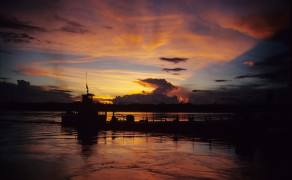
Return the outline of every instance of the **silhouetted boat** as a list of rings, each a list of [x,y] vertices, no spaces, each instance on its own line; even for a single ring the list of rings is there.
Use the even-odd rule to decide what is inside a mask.
[[[93,101],[93,94],[88,93],[83,95],[82,96],[82,101],[80,105],[76,111],[69,111],[65,113],[62,117],[62,125],[75,126],[80,126],[97,127],[101,127],[105,125],[107,116],[107,113],[100,114]]]
[[[93,98],[94,94],[89,93],[87,83],[86,84],[87,93],[82,95],[82,101],[80,105],[77,109],[76,111],[69,111],[62,115],[62,125],[66,126],[90,127],[102,127],[106,124],[107,113],[99,114],[102,112],[99,112],[93,101]]]

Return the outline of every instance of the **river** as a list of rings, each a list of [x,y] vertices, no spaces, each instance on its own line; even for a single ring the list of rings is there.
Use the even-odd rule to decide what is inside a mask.
[[[266,143],[241,141],[237,142],[219,139],[215,137],[191,137],[174,134],[150,133],[122,131],[97,131],[84,133],[72,128],[65,128],[60,125],[62,112],[31,112],[27,111],[19,112],[0,112],[0,145],[1,179],[70,179],[74,180],[89,179],[220,179],[241,180],[252,179],[291,179],[291,152],[282,141]],[[187,113],[178,113],[182,117],[187,117]],[[141,117],[147,114],[140,112]],[[147,117],[153,115],[148,112]]]

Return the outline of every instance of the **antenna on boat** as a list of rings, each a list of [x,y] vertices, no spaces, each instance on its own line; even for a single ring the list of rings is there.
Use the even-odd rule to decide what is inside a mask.
[[[89,90],[87,82],[87,71],[86,74],[86,83],[87,95],[89,92]]]

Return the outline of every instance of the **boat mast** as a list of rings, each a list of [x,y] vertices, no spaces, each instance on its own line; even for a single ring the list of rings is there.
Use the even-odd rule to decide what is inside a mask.
[[[87,82],[87,71],[86,74],[86,84],[87,94],[89,94],[89,90]]]

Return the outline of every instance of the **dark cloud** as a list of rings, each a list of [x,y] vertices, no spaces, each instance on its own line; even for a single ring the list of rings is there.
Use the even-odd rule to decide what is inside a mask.
[[[0,3],[0,8],[2,12],[9,12],[13,11],[20,12],[27,12],[32,13],[36,12],[38,13],[51,12],[54,10],[58,10],[65,4],[64,0],[41,0],[43,1],[35,0],[25,0],[27,1],[19,0],[8,0],[10,1],[1,0]]]
[[[273,72],[257,74],[249,74],[238,76],[237,75],[234,79],[251,78],[269,79],[277,79],[281,78],[281,79],[285,78],[285,79],[289,77],[291,75],[291,71],[286,69],[286,70],[275,71]]]
[[[84,26],[78,23],[67,19],[59,16],[57,15],[53,16],[56,18],[54,19],[58,19],[57,20],[65,22],[69,25],[78,27],[82,27]]]
[[[1,14],[0,17],[0,23],[1,27],[0,38],[1,38],[3,43],[13,43],[17,44],[24,43],[41,42],[42,41],[38,40],[33,36],[31,34],[38,32],[46,32],[45,28],[44,28],[37,26],[32,25],[29,23],[25,21],[23,21],[13,15]]]
[[[219,80],[214,80],[214,82],[227,82],[232,80],[227,80],[217,79]]]
[[[0,37],[4,43],[31,43],[34,39],[35,41],[35,38],[27,34],[23,33],[6,32],[0,32]]]
[[[112,30],[114,28],[111,26],[103,26],[107,29]]]
[[[214,91],[208,90],[193,90],[191,91],[195,93],[198,92],[203,92],[212,93]]]
[[[36,0],[29,0],[25,1],[19,0],[12,0],[10,1],[0,1],[0,21],[1,37],[4,43],[42,43],[49,44],[50,41],[42,40],[37,39],[37,33],[42,33],[42,32],[46,33],[50,32],[44,27],[41,27],[35,24],[38,21],[34,21],[35,18],[30,17],[38,17],[45,21],[50,21],[47,15],[55,14],[62,9],[63,5],[65,5],[63,0],[44,0],[40,1]],[[34,39],[34,41],[31,40]]]
[[[49,88],[48,90],[44,90],[47,89],[41,86],[34,86],[30,85],[30,83],[23,80],[18,80],[18,84],[7,83],[5,82],[0,82],[0,101],[3,102],[29,102],[33,103],[46,102],[72,102],[72,98],[70,94],[69,93],[70,91],[60,89],[56,88]]]
[[[189,99],[189,103],[196,104],[211,104],[215,103],[215,99],[216,99],[214,95],[211,91],[195,90],[192,91],[196,93],[191,94],[188,99]]]
[[[285,87],[277,88],[272,87],[268,88],[265,84],[259,83],[252,83],[244,85],[232,85],[224,86],[224,88],[220,88],[213,90],[193,90],[194,93],[189,96],[189,102],[195,104],[211,104],[215,103],[220,104],[250,104],[248,103],[257,104],[261,104],[265,103],[266,98],[268,90],[274,92],[274,102],[280,104],[290,103],[291,93],[291,87],[289,88]]]
[[[55,15],[55,19],[61,21],[65,23],[65,26],[61,27],[59,30],[66,32],[75,33],[82,34],[88,32],[88,30],[82,25],[78,23],[67,19],[59,16]]]
[[[189,102],[195,104],[210,104],[217,103],[221,104],[230,103],[234,104],[239,103],[239,100],[241,96],[234,96],[229,93],[225,90],[227,89],[218,88],[220,89],[210,90],[193,90],[193,95],[192,93],[189,97]],[[222,99],[227,99],[227,98],[231,100],[227,102],[224,100]]]
[[[55,42],[48,40],[44,40],[43,42],[47,44],[51,44],[55,43]],[[59,44],[60,44],[60,43],[59,42]]]
[[[3,50],[0,50],[0,53],[7,54],[13,54],[9,51]]]
[[[16,30],[29,31],[47,31],[44,28],[32,25],[31,25],[28,23],[20,20],[16,17],[14,16],[10,16],[0,15],[0,26],[3,30],[3,28]]]
[[[158,104],[162,103],[169,104],[174,104],[179,102],[177,96],[168,96],[166,95],[172,91],[180,89],[164,79],[160,79],[150,78],[147,79],[142,79],[135,81],[134,82],[142,86],[156,88],[150,93],[145,93],[144,90],[142,94],[136,94],[121,96],[123,97],[117,96],[117,97],[113,99],[113,103],[116,104],[132,104],[136,103],[143,104]]]
[[[170,92],[176,90],[180,89],[179,88],[173,85],[169,82],[164,79],[161,79],[149,78],[147,79],[140,79],[134,82],[142,86],[146,87],[150,87],[157,88],[151,93],[156,94],[161,94],[166,95]]]
[[[160,57],[160,60],[165,61],[176,63],[183,62],[185,62],[189,59],[187,58],[180,58],[176,57],[172,58]]]
[[[289,47],[291,47],[291,26],[287,28],[280,31],[271,37],[270,37],[265,40],[272,42],[280,42],[287,45]]]
[[[192,92],[199,92],[203,90],[201,90],[192,90]]]
[[[171,71],[176,72],[187,70],[188,69],[180,68],[163,68],[162,71],[171,72]]]
[[[42,40],[38,39],[33,36],[29,35],[25,33],[11,32],[0,32],[0,39],[2,39],[2,42],[5,43],[17,44],[28,43],[48,44],[50,44],[57,43],[47,40]],[[11,54],[11,52],[7,51],[1,51],[1,53]]]
[[[86,29],[78,27],[70,26],[65,26],[59,29],[61,30],[61,31],[73,33],[82,34],[88,32]]]
[[[281,53],[271,56],[268,57],[261,61],[253,63],[256,68],[263,68],[267,67],[275,69],[276,68],[281,68],[286,67],[290,65],[290,51],[288,50]]]
[[[14,44],[27,43],[38,43],[51,44],[54,42],[46,40],[41,40],[34,37],[38,34],[36,33],[49,32],[45,28],[33,25],[28,21],[24,21],[17,17],[8,13],[4,14],[0,14],[0,28],[1,29],[0,34],[0,38],[1,38],[3,43],[10,43]]]
[[[11,78],[4,77],[0,77],[0,80],[5,81]]]

